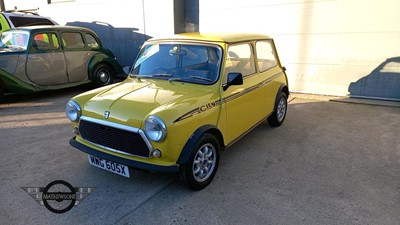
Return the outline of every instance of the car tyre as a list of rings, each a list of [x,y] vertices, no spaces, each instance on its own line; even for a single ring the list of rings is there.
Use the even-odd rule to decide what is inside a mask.
[[[109,66],[104,64],[101,64],[96,66],[93,73],[93,77],[94,81],[97,86],[105,86],[110,84],[113,82],[113,78],[114,72]]]
[[[188,162],[180,167],[179,176],[181,181],[187,185],[190,189],[195,190],[200,190],[208,186],[214,177],[217,171],[219,163],[220,157],[220,145],[218,140],[212,134],[206,133],[198,140],[193,151],[190,154]]]
[[[267,119],[268,123],[273,127],[277,127],[281,125],[284,121],[286,116],[287,110],[287,97],[286,93],[282,92],[281,92],[275,104],[274,111]]]

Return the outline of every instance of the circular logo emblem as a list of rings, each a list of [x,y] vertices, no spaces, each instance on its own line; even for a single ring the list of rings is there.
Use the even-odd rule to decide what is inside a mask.
[[[64,213],[72,209],[76,202],[76,192],[72,185],[65,181],[61,180],[57,180],[52,182],[45,187],[43,191],[42,198],[44,205],[47,209],[55,213]]]

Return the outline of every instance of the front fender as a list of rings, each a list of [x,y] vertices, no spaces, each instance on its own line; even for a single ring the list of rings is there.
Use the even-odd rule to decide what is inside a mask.
[[[0,69],[0,81],[5,89],[14,93],[21,94],[31,93],[37,91],[36,87],[21,80],[13,75],[2,69]]]
[[[190,153],[193,151],[196,144],[199,138],[204,134],[208,132],[210,132],[217,136],[216,138],[219,140],[220,144],[223,143],[222,136],[218,128],[212,125],[204,125],[196,130],[190,137],[184,146],[179,157],[176,163],[181,165],[186,163],[189,159]]]

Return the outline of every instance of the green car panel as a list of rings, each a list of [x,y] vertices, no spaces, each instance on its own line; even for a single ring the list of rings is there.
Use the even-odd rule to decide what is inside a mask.
[[[91,82],[95,82],[99,86],[109,85],[113,79],[117,77],[126,78],[122,68],[111,51],[102,47],[100,41],[94,32],[86,28],[67,26],[32,26],[30,27],[21,27],[3,32],[0,42],[0,94],[6,91],[10,91],[16,93],[27,93],[65,88]],[[109,76],[103,84],[100,79],[95,76]],[[103,65],[101,74],[95,70]]]

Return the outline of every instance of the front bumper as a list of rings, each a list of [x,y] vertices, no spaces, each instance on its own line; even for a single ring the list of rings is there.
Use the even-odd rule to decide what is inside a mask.
[[[179,171],[179,167],[177,166],[162,166],[150,164],[142,162],[135,161],[123,158],[113,155],[108,154],[97,150],[87,146],[75,140],[74,136],[69,142],[71,146],[75,147],[77,149],[90,155],[109,160],[118,163],[134,168],[142,170],[158,172],[163,172],[174,173]]]

